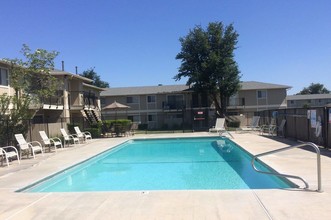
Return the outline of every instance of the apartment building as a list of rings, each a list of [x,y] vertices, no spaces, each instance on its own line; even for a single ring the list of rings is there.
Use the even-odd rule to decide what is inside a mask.
[[[92,123],[100,121],[101,113],[100,92],[105,89],[94,86],[90,84],[93,80],[85,77],[62,70],[52,70],[51,75],[62,81],[62,86],[59,90],[58,95],[53,99],[54,103],[49,103],[49,109],[54,109],[55,106],[60,105],[63,110],[61,113],[61,118],[78,118],[85,117],[88,122]]]
[[[312,107],[319,107],[324,106],[331,105],[331,94],[307,94],[305,95],[291,95],[286,97],[287,105],[288,108],[293,108]]]
[[[13,88],[10,87],[9,82],[9,67],[8,63],[5,62],[0,60],[0,95],[5,94],[12,95],[14,92]]]
[[[90,84],[93,80],[62,70],[53,70],[50,74],[57,78],[61,83],[61,85],[54,96],[41,99],[31,104],[29,108],[33,113],[33,124],[52,123],[57,123],[64,120],[64,124],[70,122],[76,118],[85,118],[87,122],[92,123],[100,121],[101,114],[100,93],[103,89]],[[9,63],[0,60],[0,94],[6,94],[10,96],[14,95],[14,91],[10,84],[10,72]],[[63,123],[59,125],[59,127],[63,126]]]
[[[252,81],[241,82],[241,88],[239,92],[230,98],[228,108],[229,113],[234,115],[243,114],[253,114],[258,111],[270,109],[275,109],[286,108],[286,102],[287,90],[291,88],[290,86],[260,82]]]
[[[101,106],[104,107],[115,101],[129,106],[129,109],[121,110],[102,110],[102,115],[104,119],[125,118],[146,125],[148,129],[177,128],[191,128],[194,130],[204,130],[210,127],[213,123],[215,116],[215,108],[208,94],[199,94],[194,92],[189,86],[183,85],[159,85],[157,86],[125,87],[119,88],[110,88],[105,91],[101,92]],[[286,101],[285,101],[287,89],[292,88],[288,86],[258,82],[241,82],[241,89],[237,94],[230,98],[228,108],[228,115],[234,115],[247,114],[252,116],[257,111],[268,109],[277,109],[286,107]]]
[[[127,118],[137,123],[145,124],[150,129],[156,129],[164,126],[175,127],[181,125],[184,117],[189,117],[185,115],[185,113],[190,105],[192,91],[190,91],[188,86],[184,85],[159,85],[157,86],[125,87],[119,88],[110,88],[105,91],[101,92],[101,104],[103,108],[115,101],[129,106],[129,109],[117,110],[106,109],[102,111],[103,120],[104,119]]]

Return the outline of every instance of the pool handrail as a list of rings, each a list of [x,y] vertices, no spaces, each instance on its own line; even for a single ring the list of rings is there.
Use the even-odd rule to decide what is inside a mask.
[[[322,192],[321,175],[321,166],[320,151],[317,145],[311,142],[305,142],[307,143],[299,144],[294,146],[290,146],[279,149],[274,150],[255,155],[252,159],[251,164],[254,170],[257,172],[270,175],[274,175],[284,177],[292,178],[301,180],[305,185],[305,189],[309,189],[309,185],[306,180],[298,176],[286,174],[279,173],[273,172],[269,172],[258,170],[255,166],[254,162],[256,161],[258,157],[260,157],[276,153],[292,149],[302,147],[308,145],[314,148],[316,152],[317,156],[317,173],[318,189],[315,191],[320,192]]]

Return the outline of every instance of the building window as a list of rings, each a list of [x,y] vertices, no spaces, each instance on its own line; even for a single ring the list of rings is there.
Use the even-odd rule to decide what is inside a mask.
[[[100,101],[101,105],[105,105],[106,103],[106,102],[105,98],[100,98]]]
[[[171,95],[167,96],[167,108],[170,109],[182,109],[184,106],[184,96],[182,95]]]
[[[132,116],[128,116],[128,120],[131,120],[132,122],[136,122],[140,123],[140,115],[130,115]]]
[[[266,99],[267,95],[267,91],[265,90],[259,90],[258,89],[257,94],[258,99]]]
[[[156,119],[156,115],[152,114],[154,115],[148,115],[148,120],[149,122],[153,122],[158,121]]]
[[[155,103],[156,101],[156,97],[154,96],[147,96],[147,102],[150,103]]]
[[[129,96],[131,97],[126,97],[126,102],[130,104],[131,103],[139,103],[138,97],[136,96]]]
[[[231,106],[237,106],[238,104],[238,94],[234,94],[236,95],[232,95],[229,99],[229,101],[228,105]]]
[[[293,104],[294,104],[294,100],[291,100],[290,103]]]
[[[241,99],[242,103],[241,102],[242,106],[245,106],[245,98],[243,98]]]
[[[3,68],[0,68],[0,85],[4,86],[8,86],[8,70]]]

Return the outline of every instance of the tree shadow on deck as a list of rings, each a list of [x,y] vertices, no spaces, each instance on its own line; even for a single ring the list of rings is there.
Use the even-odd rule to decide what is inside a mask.
[[[259,135],[261,136],[286,144],[290,146],[292,146],[300,144],[305,143],[304,141],[297,140],[289,138],[286,138],[277,136],[263,135]],[[327,148],[326,148],[323,146],[316,145],[319,147],[321,155],[331,158],[331,149]],[[315,153],[315,149],[308,145],[305,146],[299,148],[301,149]]]

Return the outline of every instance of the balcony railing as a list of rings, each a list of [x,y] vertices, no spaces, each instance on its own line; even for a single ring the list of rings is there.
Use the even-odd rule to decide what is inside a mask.
[[[99,97],[96,96],[95,93],[90,92],[78,91],[70,91],[69,96],[69,104],[70,108],[77,108],[81,109],[88,108],[94,108],[92,109],[99,108],[98,103]]]
[[[163,102],[162,104],[163,110],[178,110],[176,111],[184,110],[186,107],[185,103],[182,101],[179,101],[175,102]]]
[[[63,96],[59,95],[47,97],[42,97],[38,98],[36,95],[32,94],[29,95],[32,97],[32,101],[30,105],[30,108],[35,109],[43,108],[44,109],[63,109]]]
[[[245,106],[245,98],[231,98],[228,103],[228,107],[240,107]]]

